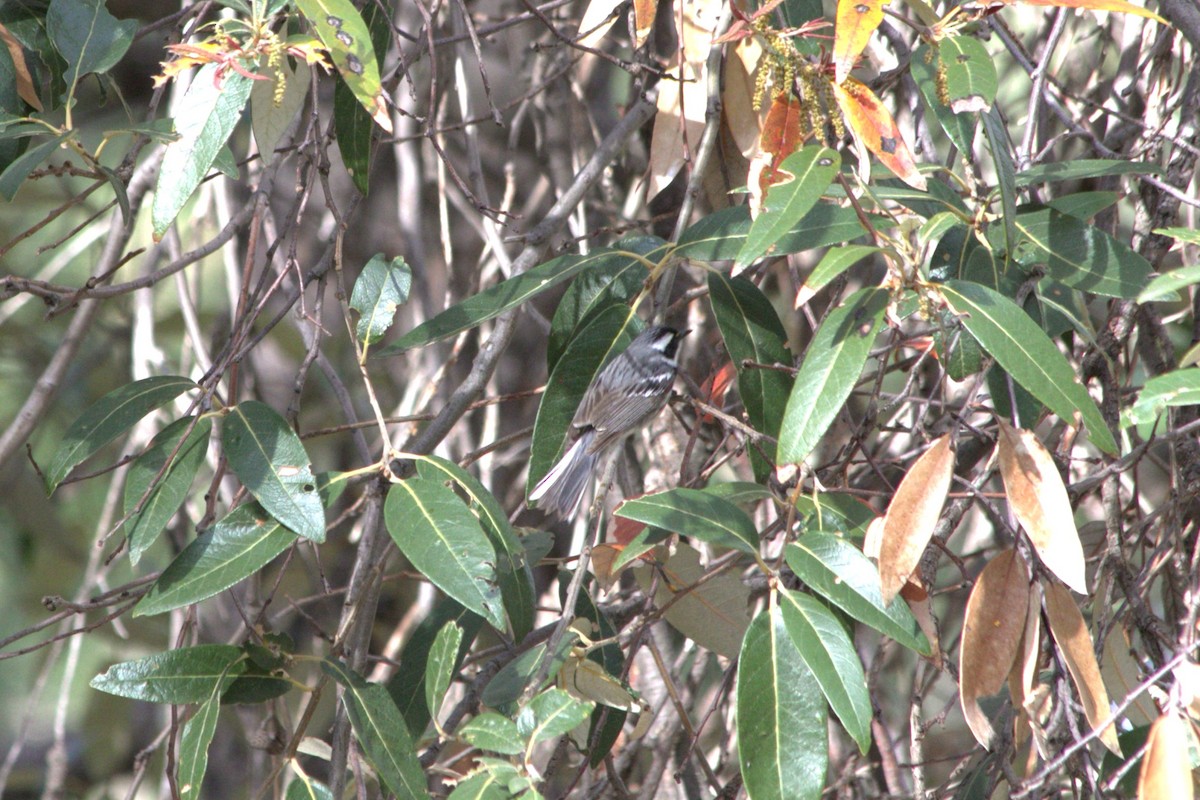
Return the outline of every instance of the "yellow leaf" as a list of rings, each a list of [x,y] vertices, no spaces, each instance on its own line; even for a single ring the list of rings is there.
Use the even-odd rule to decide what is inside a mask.
[[[902,480],[889,506],[884,520],[879,556],[879,569],[881,577],[883,602],[890,603],[917,566],[930,540],[944,504],[953,477],[954,455],[948,434],[937,439],[931,447],[917,459]]]
[[[987,565],[977,579],[967,603],[962,637],[959,668],[960,700],[967,723],[978,742],[991,749],[995,731],[979,705],[979,698],[996,694],[1004,685],[1015,659],[1025,624],[1030,589],[1028,573],[1024,563],[1015,550],[1008,549],[997,554]]]
[[[864,84],[848,76],[843,83],[832,83],[836,100],[855,138],[869,150],[898,177],[914,188],[924,191],[928,187],[925,178],[918,170],[911,150],[890,113],[875,94]]]
[[[846,79],[866,45],[870,37],[881,23],[883,16],[883,7],[889,0],[838,0],[833,48],[833,59],[835,67],[835,81],[840,84]]]
[[[1050,454],[1031,431],[1014,428],[1000,419],[998,445],[1000,470],[1008,500],[1015,516],[1025,530],[1039,557],[1048,569],[1072,589],[1082,594],[1088,594],[1085,573],[1085,560],[1066,489]]]
[[[1057,584],[1045,585],[1045,605],[1052,637],[1059,647],[1080,697],[1087,720],[1094,730],[1104,726],[1099,738],[1108,749],[1118,755],[1122,755],[1109,709],[1109,698],[1101,676],[1091,637],[1081,613],[1067,589]]]
[[[1194,795],[1188,751],[1192,736],[1187,722],[1175,712],[1167,712],[1153,724],[1149,733],[1138,784],[1138,800],[1191,800]]]
[[[1155,13],[1147,9],[1122,0],[1016,0],[1031,5],[1060,7],[1131,14],[1155,20],[1161,24],[1168,25],[1167,21]],[[1012,0],[1002,0],[1006,6],[1018,4]]]

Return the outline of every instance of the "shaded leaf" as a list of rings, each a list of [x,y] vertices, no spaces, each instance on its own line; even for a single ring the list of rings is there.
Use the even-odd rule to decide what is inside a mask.
[[[283,418],[269,406],[259,401],[244,401],[231,409],[223,423],[222,442],[225,455],[232,470],[266,511],[299,536],[318,543],[325,542],[325,516],[309,458],[300,439]]]
[[[1077,218],[1052,209],[1018,214],[1015,223],[1017,229],[1024,237],[1013,254],[1021,265],[1045,263],[1051,276],[1074,288],[1104,296],[1133,299],[1147,286],[1153,268],[1143,257],[1105,232]]]
[[[333,113],[334,126],[339,152],[346,170],[357,188],[365,197],[368,193],[373,140],[376,129],[372,116],[375,112],[373,107],[369,109],[361,103],[345,80],[336,81],[334,88]],[[377,64],[382,64],[391,38],[391,25],[389,13],[382,3],[366,3],[362,9],[362,17],[368,28]]]
[[[68,68],[64,76],[68,89],[68,97],[74,97],[79,79],[88,74],[106,72],[118,62],[128,49],[139,26],[137,20],[118,20],[107,11],[104,0],[52,0],[46,12],[46,30],[55,47],[67,62]]]
[[[506,714],[516,713],[516,702],[541,671],[543,661],[547,656],[547,647],[544,642],[527,650],[504,666],[484,688],[481,698],[484,705],[494,708]],[[578,631],[568,628],[552,658],[545,681],[540,688],[547,686],[555,680],[562,666],[569,657],[571,651],[578,641]]]
[[[254,81],[250,93],[250,103],[252,127],[256,144],[264,164],[270,164],[276,156],[275,150],[292,125],[303,106],[310,86],[310,66],[304,61],[298,61],[295,70],[282,58],[276,66],[271,66],[264,58],[259,67],[258,74],[271,79],[264,81]],[[282,92],[277,88],[282,81]]]
[[[1017,233],[1015,225],[1016,213],[1016,195],[1017,189],[1015,167],[1008,132],[997,110],[993,108],[980,116],[994,163],[1003,212],[1004,251],[1010,251],[1017,246]]]
[[[1093,730],[1105,725],[1098,739],[1114,754],[1122,755],[1109,709],[1109,697],[1102,679],[1092,640],[1082,615],[1067,589],[1051,581],[1044,586],[1046,611],[1052,636],[1066,662],[1073,682],[1080,697],[1086,718]]]
[[[1156,721],[1150,730],[1138,782],[1138,800],[1158,800],[1165,797],[1174,800],[1189,800],[1195,796],[1190,759],[1185,756],[1194,742],[1194,732],[1189,731],[1189,723],[1175,711],[1169,710]]]
[[[226,674],[213,683],[211,693],[184,726],[179,740],[179,762],[177,776],[180,800],[192,800],[199,797],[208,762],[208,748],[215,734],[220,708],[221,693],[234,680],[234,676]]]
[[[741,205],[715,212],[704,217],[683,232],[673,255],[703,261],[730,260],[735,258],[744,245],[751,223],[748,207]],[[827,203],[819,203],[795,225],[787,235],[775,242],[774,255],[784,255],[841,243],[860,237],[865,233],[862,223],[854,209],[842,207]],[[883,227],[892,224],[882,218],[872,218],[872,223]]]
[[[843,245],[843,246],[831,248],[807,277],[802,287],[797,293],[794,305],[798,308],[808,302],[815,294],[856,263],[873,254],[883,252],[881,248],[871,245]]]
[[[400,662],[387,684],[387,690],[403,716],[412,737],[421,737],[431,719],[424,690],[429,657],[437,633],[449,622],[454,622],[464,630],[464,636],[455,663],[455,670],[459,669],[466,652],[485,622],[481,617],[465,609],[453,599],[445,598],[436,604],[431,612],[414,630],[400,654]]]
[[[210,417],[198,419],[190,416],[177,420],[166,427],[154,438],[149,447],[129,468],[124,487],[124,511],[129,517],[125,523],[125,532],[129,543],[131,564],[136,565],[144,552],[155,540],[187,498],[193,481],[206,455],[212,424]],[[177,447],[178,451],[159,483],[150,489],[152,483]],[[140,511],[134,512],[145,495]]]
[[[994,100],[998,86],[998,78],[994,62],[983,43],[973,36],[947,36],[938,43],[938,60],[949,108],[953,113],[982,112],[989,110]]]
[[[510,755],[517,755],[523,753],[525,747],[518,731],[517,724],[508,718],[494,712],[483,712],[458,729],[456,734],[474,747],[487,751]]]
[[[516,720],[518,732],[531,744],[562,736],[583,723],[592,712],[594,703],[577,699],[561,689],[552,688],[533,697],[530,701],[519,713]]]
[[[1200,405],[1200,367],[1190,367],[1177,370],[1152,378],[1146,382],[1132,407],[1127,410],[1123,422],[1128,425],[1144,424],[1155,420],[1170,407]]]
[[[463,630],[451,620],[438,633],[430,650],[425,677],[425,690],[427,706],[435,717],[440,708],[451,682],[457,658],[463,639]]]
[[[65,132],[49,139],[30,149],[15,159],[0,172],[0,195],[6,200],[11,202],[29,174],[44,162],[69,138],[73,136],[73,132]]]
[[[1056,181],[1073,181],[1092,178],[1128,175],[1155,175],[1162,174],[1162,167],[1152,163],[1109,159],[1072,159],[1034,165],[1016,175],[1016,186],[1021,187]]]
[[[951,447],[950,436],[946,434],[941,437],[909,468],[889,505],[883,524],[879,558],[882,598],[885,604],[891,602],[917,566],[933,534],[952,481],[955,456]]]
[[[52,493],[73,468],[118,436],[130,429],[150,412],[167,404],[184,392],[197,387],[189,378],[175,376],[155,376],[131,383],[109,392],[86,409],[68,428],[46,471],[47,493]]]

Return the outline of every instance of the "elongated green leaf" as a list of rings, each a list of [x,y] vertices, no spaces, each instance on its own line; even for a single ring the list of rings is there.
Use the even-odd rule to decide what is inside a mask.
[[[931,53],[929,44],[923,43],[914,52],[910,63],[911,73],[919,89],[927,107],[932,111],[940,126],[951,142],[961,153],[972,155],[978,116],[972,113],[955,113],[944,100],[949,99],[938,91],[939,81],[937,77],[938,57]]]
[[[232,470],[267,512],[301,537],[320,543],[325,541],[325,524],[324,511],[317,489],[317,483],[307,454],[299,438],[282,417],[266,404],[256,401],[245,401],[232,408],[224,421],[222,439],[225,455]]]
[[[62,143],[72,136],[73,132],[67,132],[55,136],[30,149],[15,159],[0,172],[0,195],[6,200],[11,202],[29,174],[51,156],[59,147]]]
[[[1108,453],[1117,454],[1116,444],[1096,405],[1066,359],[1036,323],[1010,299],[982,285],[960,281],[948,281],[942,288],[948,304],[969,331],[1009,374],[1063,420],[1073,420],[1075,413],[1080,413],[1097,447]]]
[[[728,260],[736,258],[745,244],[751,223],[748,206],[740,205],[719,211],[705,217],[684,231],[674,252],[676,256],[705,261]],[[819,203],[794,225],[788,233],[775,242],[773,253],[779,255],[801,252],[820,247],[843,243],[862,236],[865,232],[862,223],[854,209],[841,207],[826,203]],[[892,223],[884,218],[872,217],[872,224],[877,227],[890,227]]]
[[[1100,229],[1077,218],[1051,209],[1018,214],[1015,225],[1024,237],[1014,254],[1019,264],[1045,263],[1051,275],[1069,286],[1099,295],[1132,299],[1148,285],[1152,268],[1144,258]]]
[[[710,301],[730,357],[738,372],[738,390],[751,425],[757,430],[773,438],[777,438],[792,385],[791,377],[786,372],[746,364],[791,366],[791,355],[786,348],[787,336],[769,299],[752,282],[713,271],[709,273],[708,282]],[[760,445],[751,444],[750,451],[756,477],[764,483],[772,468],[760,454]]]
[[[556,309],[546,347],[547,368],[552,373],[569,342],[582,330],[587,327],[602,310],[614,305],[632,305],[635,297],[642,291],[649,273],[645,261],[657,261],[665,252],[666,242],[657,236],[638,235],[624,238],[615,246],[619,251],[600,258],[570,283]]]
[[[933,652],[930,645],[902,598],[896,598],[889,606],[883,603],[878,570],[862,552],[840,537],[822,533],[809,533],[786,547],[785,555],[788,565],[803,582],[853,618],[923,655],[929,655]]]
[[[307,775],[296,776],[288,786],[285,796],[285,800],[335,800],[329,788]]]
[[[624,349],[641,328],[641,321],[629,306],[610,306],[601,312],[572,340],[550,376],[538,410],[530,450],[527,491],[531,490],[552,466],[565,440],[569,426],[590,382],[608,361]]]
[[[840,411],[862,372],[888,303],[888,292],[874,287],[859,290],[842,305],[830,313],[814,336],[795,380],[780,430],[777,459],[780,464],[798,464],[808,456]]]
[[[1016,175],[1016,183],[1020,187],[1055,181],[1067,181],[1101,177],[1127,175],[1154,175],[1162,173],[1162,168],[1152,163],[1102,159],[1072,159],[1033,166]]]
[[[485,687],[481,698],[484,704],[505,714],[511,715],[516,712],[516,702],[540,672],[542,661],[548,656],[546,643],[541,643],[522,653],[503,667]],[[572,629],[568,629],[554,654],[542,688],[552,683],[578,640],[578,633]]]
[[[516,720],[518,732],[532,744],[554,738],[566,734],[585,721],[594,709],[594,703],[577,699],[561,689],[553,688],[534,696],[521,711]]]
[[[247,663],[242,657],[242,649],[229,645],[211,644],[177,649],[114,665],[89,683],[92,688],[114,695],[147,702],[181,704],[205,702],[211,695],[215,684],[227,678],[231,680],[245,671]]]
[[[1200,263],[1175,269],[1154,278],[1150,283],[1138,296],[1137,301],[1141,303],[1176,300],[1180,289],[1200,283]]]
[[[452,491],[439,482],[419,477],[415,477],[392,485],[385,506],[385,520],[389,533],[405,557],[437,587],[500,630],[504,630],[504,616],[496,572],[496,552],[474,516]]]
[[[947,36],[939,42],[938,57],[943,68],[945,95],[952,112],[983,112],[988,110],[994,101],[998,85],[998,78],[994,62],[983,43],[972,35]]]
[[[458,334],[525,302],[534,296],[553,287],[612,254],[612,249],[600,248],[585,256],[571,254],[558,257],[477,293],[414,328],[376,354],[376,357],[390,356]]]
[[[187,497],[196,474],[205,457],[212,426],[211,419],[188,416],[175,421],[156,436],[147,450],[129,467],[124,488],[124,509],[126,514],[132,514],[125,524],[126,536],[129,542],[131,564],[137,564],[141,556],[163,530]],[[177,454],[158,484],[146,494],[155,478],[178,446]],[[144,496],[146,497],[140,512],[133,513]],[[195,422],[190,433],[186,429]]]
[[[192,541],[163,572],[147,594],[134,608],[134,616],[158,614],[198,602],[221,592],[262,569],[297,540],[296,535],[270,516],[257,503],[247,503],[237,508]]]
[[[339,661],[323,659],[322,670],[344,688],[342,699],[356,737],[383,784],[394,794],[403,800],[428,797],[424,772],[416,755],[413,741],[401,715],[383,685],[370,683]]]
[[[511,789],[515,781],[529,780],[518,774],[515,766],[507,762],[495,763],[481,759],[482,764],[480,769],[459,782],[447,800],[510,800],[516,796]]]
[[[1017,232],[1015,227],[1016,209],[1016,185],[1015,168],[1007,130],[995,107],[994,108],[981,115],[984,131],[993,156],[1002,204],[1003,214],[1003,229],[1005,234],[1006,250],[1010,251],[1017,245]]]
[[[435,716],[441,705],[452,678],[456,660],[463,638],[463,629],[453,622],[448,622],[438,633],[431,648],[425,678],[425,689],[427,706]]]
[[[1121,193],[1114,191],[1088,191],[1075,193],[1047,200],[1046,204],[1056,211],[1083,220],[1089,220],[1098,213],[1116,204],[1122,197]]]
[[[107,11],[104,0],[52,0],[46,12],[46,29],[55,47],[67,62],[68,68],[64,78],[67,84],[69,97],[73,97],[80,79],[87,74],[106,72],[118,62],[128,49],[138,28],[137,20],[118,20]]]
[[[359,102],[381,128],[390,133],[393,129],[381,83],[378,63],[368,27],[350,0],[295,0],[296,6],[312,24],[318,36],[327,49],[336,68]]]
[[[849,538],[862,538],[868,526],[876,517],[876,512],[864,501],[851,495],[827,492],[796,497],[795,506],[805,523],[805,530],[828,533],[837,532]]]
[[[809,145],[785,158],[778,171],[793,178],[772,185],[766,197],[765,204],[751,225],[743,245],[736,258],[736,264],[744,266],[771,252],[776,243],[786,236],[817,203],[840,169],[840,156],[835,150],[819,145]]]
[[[1173,371],[1153,378],[1147,381],[1133,406],[1128,410],[1124,421],[1126,425],[1137,425],[1153,421],[1169,407],[1200,405],[1200,367],[1193,367]]]
[[[131,428],[150,412],[167,404],[184,392],[197,386],[191,379],[175,376],[156,376],[131,383],[110,392],[94,403],[75,420],[67,431],[46,472],[47,491],[52,493],[72,469],[106,444]]]
[[[445,598],[435,606],[432,612],[416,629],[402,651],[399,666],[387,685],[388,691],[404,718],[410,734],[415,738],[419,738],[425,730],[431,718],[424,691],[429,655],[437,634],[446,623],[453,621],[463,629],[464,635],[455,665],[456,671],[460,666],[467,650],[484,624],[482,618],[467,610],[451,598]]]
[[[369,193],[369,178],[375,125],[370,112],[360,103],[347,83],[342,80],[336,82],[334,88],[333,118],[337,142],[343,164],[358,190],[365,196]],[[362,7],[362,17],[368,28],[377,64],[383,64],[391,34],[390,20],[383,4],[379,3],[368,3]]]
[[[638,521],[687,536],[692,536],[707,542],[753,554],[757,552],[758,535],[752,520],[733,503],[701,490],[678,488],[625,501],[617,510],[618,516]]]
[[[755,618],[746,632],[739,659],[736,691],[738,756],[747,794],[754,800],[817,800],[821,797],[828,760],[826,706],[814,678],[787,633],[779,607],[774,602]]]
[[[234,680],[234,676],[226,674],[213,683],[211,693],[184,726],[180,739],[177,783],[181,800],[194,800],[199,797],[208,762],[208,748],[215,734],[221,703],[221,694]]]
[[[506,717],[494,712],[484,712],[474,718],[456,731],[457,735],[473,746],[482,750],[509,755],[516,755],[524,752],[524,744],[521,739],[516,723]]]
[[[805,280],[804,289],[811,294],[815,293],[856,263],[871,255],[883,251],[879,247],[868,245],[843,245],[829,250]]]
[[[503,509],[494,496],[463,468],[454,463],[435,456],[426,456],[417,461],[417,471],[421,477],[433,480],[453,480],[467,496],[475,509],[484,530],[496,551],[497,559],[497,576],[503,601],[514,639],[519,642],[532,630],[535,600],[532,570],[524,545],[514,532]]]
[[[160,169],[152,206],[153,237],[160,239],[209,170],[237,124],[249,99],[252,80],[234,71],[228,72],[218,86],[216,78],[217,64],[207,64],[195,75],[179,108],[175,121],[179,139],[168,144]]]
[[[378,341],[391,326],[398,306],[407,301],[412,283],[412,270],[401,256],[388,260],[381,254],[376,254],[365,266],[355,283],[350,301],[350,307],[359,313],[356,335],[360,343],[365,347]]]
[[[821,603],[809,596],[796,592],[783,590],[779,594],[779,603],[786,629],[793,643],[816,680],[834,712],[865,755],[871,744],[870,724],[873,712],[864,672],[853,643],[840,623]]]

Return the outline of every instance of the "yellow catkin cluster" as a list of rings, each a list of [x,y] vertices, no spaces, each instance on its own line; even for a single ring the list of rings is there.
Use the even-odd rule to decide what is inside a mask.
[[[769,87],[773,88],[775,93],[790,91],[797,72],[797,63],[801,60],[800,55],[790,40],[770,27],[769,20],[765,15],[752,22],[755,29],[763,38],[765,45],[765,57],[756,74],[755,89],[752,106],[756,111],[760,109]]]
[[[939,50],[937,57],[937,62],[934,75],[935,79],[935,88],[937,97],[942,106],[947,107],[951,106],[951,100],[948,85],[947,71],[945,63],[942,58]]]

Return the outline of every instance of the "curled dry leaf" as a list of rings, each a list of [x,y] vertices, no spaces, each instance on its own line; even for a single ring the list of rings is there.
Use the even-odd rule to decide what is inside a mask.
[[[1172,711],[1160,717],[1152,726],[1148,738],[1138,783],[1138,800],[1160,800],[1167,798],[1174,800],[1190,800],[1194,794],[1188,751],[1193,736],[1185,719]]]
[[[835,32],[833,46],[833,59],[835,67],[835,81],[842,83],[854,67],[859,56],[865,48],[870,37],[879,26],[883,17],[883,7],[889,0],[839,0],[837,7]]]
[[[918,171],[913,154],[892,116],[882,102],[866,85],[848,76],[843,82],[832,84],[836,101],[857,141],[863,144],[889,169],[898,177],[913,188],[924,191],[928,188],[924,176]]]
[[[901,482],[888,508],[884,521],[879,553],[879,566],[884,604],[890,603],[917,566],[930,540],[944,504],[953,477],[954,455],[947,433],[936,440],[932,446],[916,460]]]
[[[1007,497],[1014,514],[1028,535],[1038,555],[1047,568],[1070,588],[1081,594],[1087,594],[1084,556],[1066,489],[1050,454],[1031,431],[1014,428],[999,419],[998,449],[1000,469]]]
[[[1120,755],[1121,751],[1109,709],[1109,698],[1101,676],[1091,637],[1081,613],[1067,589],[1057,584],[1050,584],[1045,587],[1045,604],[1051,635],[1059,647],[1080,697],[1086,717],[1093,730],[1104,727],[1098,738],[1113,753]]]
[[[1030,717],[1027,705],[1036,688],[1037,667],[1040,651],[1041,625],[1041,588],[1036,584],[1030,589],[1025,625],[1017,657],[1008,676],[1009,693],[1015,713],[1014,718],[1014,742],[1017,747],[1021,746],[1030,730]]]
[[[967,603],[960,655],[960,700],[968,725],[977,740],[990,750],[994,736],[994,730],[979,705],[979,698],[996,694],[1004,685],[1016,657],[1025,625],[1030,589],[1028,572],[1024,562],[1015,550],[1009,549],[997,554],[987,565],[977,579]]]
[[[1131,654],[1131,643],[1124,630],[1119,628],[1109,633],[1106,639],[1101,661],[1101,674],[1110,697],[1122,703],[1141,683],[1142,677],[1137,663]],[[1148,692],[1140,691],[1126,710],[1124,716],[1136,727],[1150,726],[1158,716],[1158,710]]]
[[[730,134],[739,150],[747,160],[751,159],[758,149],[764,122],[768,109],[755,110],[753,104],[755,93],[755,73],[763,56],[763,48],[755,38],[746,38],[737,42],[725,60],[722,99],[722,112]]]

